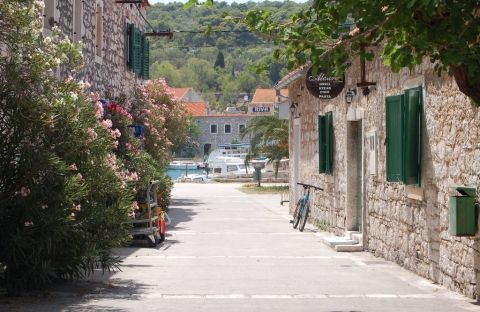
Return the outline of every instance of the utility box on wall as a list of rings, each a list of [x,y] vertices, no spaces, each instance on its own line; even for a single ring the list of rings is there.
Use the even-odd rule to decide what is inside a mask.
[[[458,236],[475,236],[477,229],[477,218],[475,205],[476,187],[456,186],[451,186],[461,195],[450,196],[449,201],[449,207],[450,221],[449,230],[451,235]]]

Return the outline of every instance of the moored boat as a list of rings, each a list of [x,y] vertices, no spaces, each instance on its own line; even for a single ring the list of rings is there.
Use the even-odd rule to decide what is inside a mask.
[[[170,163],[169,162],[168,169],[171,170],[193,170],[198,168],[197,164],[192,162],[174,161]]]

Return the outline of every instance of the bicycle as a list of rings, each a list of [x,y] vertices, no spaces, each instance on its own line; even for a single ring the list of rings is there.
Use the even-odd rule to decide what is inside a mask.
[[[296,183],[304,188],[302,197],[298,200],[293,216],[294,217],[293,222],[293,227],[295,230],[300,223],[299,231],[302,232],[304,229],[308,216],[310,206],[309,202],[311,189],[319,190],[323,191],[323,189],[312,185],[301,183]]]

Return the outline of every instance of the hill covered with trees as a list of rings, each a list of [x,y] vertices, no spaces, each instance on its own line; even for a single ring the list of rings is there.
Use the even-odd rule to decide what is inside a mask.
[[[273,86],[286,71],[285,64],[274,62],[272,55],[273,49],[271,44],[255,34],[248,31],[244,26],[226,22],[222,16],[240,16],[248,10],[257,9],[273,11],[276,19],[281,20],[287,19],[290,14],[297,12],[307,4],[299,4],[291,1],[277,2],[266,1],[259,3],[238,3],[215,2],[213,7],[196,6],[185,10],[182,3],[156,4],[149,9],[147,17],[153,28],[158,31],[172,30],[174,34],[172,39],[159,37],[151,40],[151,46],[150,57],[152,78],[165,77],[169,85],[176,87],[192,87],[201,93],[204,99],[210,102],[212,108],[221,111],[237,102],[241,95],[252,94],[257,87],[267,88]],[[256,74],[251,67],[259,64],[268,64],[267,70]]]

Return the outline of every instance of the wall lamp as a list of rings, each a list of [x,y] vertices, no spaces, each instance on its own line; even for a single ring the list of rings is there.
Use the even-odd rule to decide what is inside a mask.
[[[346,91],[345,96],[345,101],[348,105],[349,104],[352,102],[354,96],[356,96],[357,92],[356,94],[356,89],[348,89],[350,90]]]
[[[298,104],[299,103],[294,102],[292,102],[290,106],[290,111],[295,117],[296,110],[297,112]]]

